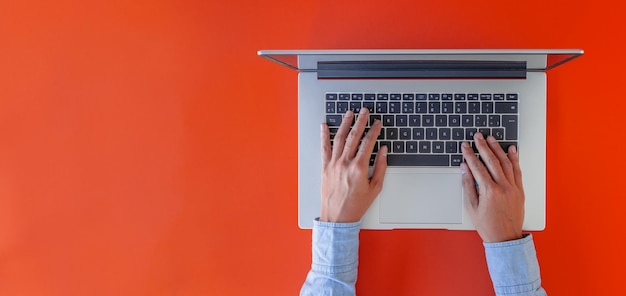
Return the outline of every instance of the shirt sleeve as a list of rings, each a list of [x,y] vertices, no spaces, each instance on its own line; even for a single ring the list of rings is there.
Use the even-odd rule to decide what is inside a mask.
[[[532,235],[527,234],[521,239],[512,241],[493,243],[484,243],[485,250],[488,267],[496,295],[534,296],[547,294],[541,286],[540,272]]]
[[[361,222],[349,223],[342,223],[320,222],[317,218],[313,224],[312,243],[312,265],[300,292],[300,295],[355,295],[355,285],[357,277],[359,240],[358,239]]]

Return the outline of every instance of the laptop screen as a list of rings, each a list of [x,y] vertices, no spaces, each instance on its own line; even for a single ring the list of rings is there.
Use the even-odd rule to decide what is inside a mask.
[[[272,61],[298,71],[318,71],[318,62],[323,61],[399,61],[489,61],[526,62],[527,71],[546,71],[571,60],[583,54],[583,50],[577,49],[551,50],[524,50],[508,49],[506,50],[261,50],[257,54]]]

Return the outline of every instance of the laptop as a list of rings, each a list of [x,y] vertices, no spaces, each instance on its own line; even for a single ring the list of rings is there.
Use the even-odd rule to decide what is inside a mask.
[[[374,152],[383,145],[388,145],[388,167],[382,191],[372,204],[362,219],[362,229],[396,229],[400,228],[466,230],[475,229],[464,207],[459,164],[463,161],[459,145],[464,141],[473,142],[473,133],[478,132],[494,136],[504,148],[515,144],[519,152],[525,192],[525,209],[524,230],[544,230],[546,221],[546,71],[563,64],[583,54],[581,49],[567,50],[260,50],[258,55],[299,72],[298,77],[298,223],[301,228],[312,228],[314,219],[320,215],[321,162],[319,127],[322,122],[328,122],[332,137],[347,110],[359,111],[362,107],[370,110],[370,122],[377,118],[384,124]]]

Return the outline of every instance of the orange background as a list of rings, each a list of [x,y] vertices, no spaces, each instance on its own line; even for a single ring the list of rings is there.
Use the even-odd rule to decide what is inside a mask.
[[[625,7],[624,1],[385,1],[377,5],[360,1],[59,1],[0,1],[0,295],[296,295],[310,266],[310,231],[297,229],[297,192],[296,73],[255,56],[258,49],[379,48],[584,48],[586,55],[549,73],[548,116],[547,229],[535,236],[544,286],[551,295],[624,295],[624,198],[624,97]],[[488,295],[493,294],[479,237],[475,232],[403,230],[362,232],[358,289],[360,295]]]

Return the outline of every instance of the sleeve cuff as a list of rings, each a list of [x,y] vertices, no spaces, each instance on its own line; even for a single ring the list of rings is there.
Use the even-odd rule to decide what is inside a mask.
[[[494,243],[484,243],[487,262],[490,275],[497,295],[519,294],[537,290],[541,287],[540,274],[539,267],[534,246],[532,235],[526,234],[523,238],[511,241]]]
[[[358,239],[361,223],[362,222],[346,223],[322,222],[316,217],[313,226],[313,234],[312,238],[313,248],[312,269],[317,272],[329,275],[356,271],[358,265],[358,253],[359,241]]]

